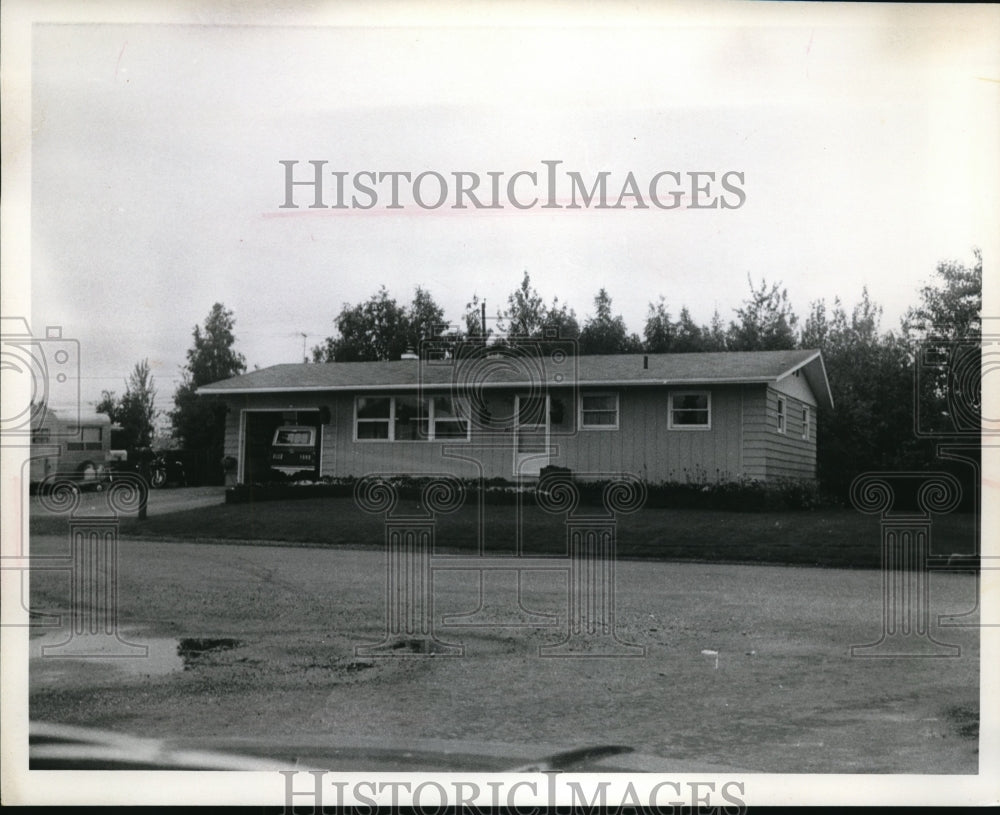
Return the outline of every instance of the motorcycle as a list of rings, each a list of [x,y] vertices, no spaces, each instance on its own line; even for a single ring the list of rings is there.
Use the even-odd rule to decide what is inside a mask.
[[[182,462],[169,456],[162,451],[155,454],[150,463],[149,472],[150,486],[155,489],[163,488],[170,483],[175,483],[181,486],[186,486],[187,482],[186,476]]]

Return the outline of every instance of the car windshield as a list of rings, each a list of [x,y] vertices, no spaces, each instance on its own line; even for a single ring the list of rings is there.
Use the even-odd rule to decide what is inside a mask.
[[[313,430],[309,428],[279,428],[275,434],[273,444],[287,446],[310,446],[313,442]]]

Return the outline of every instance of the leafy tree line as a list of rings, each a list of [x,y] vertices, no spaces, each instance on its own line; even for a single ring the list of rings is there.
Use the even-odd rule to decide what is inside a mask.
[[[458,326],[448,324],[440,307],[429,292],[418,286],[411,304],[400,304],[383,286],[365,302],[354,304],[344,303],[334,322],[338,332],[311,350],[313,362],[396,360],[407,350],[417,351],[422,340],[433,339],[440,347],[471,338],[484,338],[493,343],[513,343],[553,336],[570,341],[580,354],[667,353],[738,350],[776,350],[797,348],[797,319],[789,304],[786,290],[763,281],[756,288],[750,280],[750,293],[727,326],[717,310],[708,325],[699,325],[684,306],[674,320],[663,297],[650,305],[641,336],[629,331],[621,315],[614,312],[611,296],[602,287],[593,299],[593,312],[581,322],[574,309],[557,297],[547,304],[525,271],[520,285],[509,294],[504,307],[497,310],[490,325],[483,326],[481,302],[475,294],[467,305]]]
[[[849,309],[837,297],[829,307],[824,300],[814,301],[801,324],[780,284],[749,281],[750,291],[727,325],[717,310],[708,325],[699,325],[684,306],[673,318],[663,297],[650,304],[641,337],[629,330],[603,287],[595,296],[592,313],[581,321],[569,304],[554,297],[548,304],[533,286],[527,272],[488,325],[483,324],[482,302],[473,295],[457,327],[446,322],[444,312],[428,291],[418,286],[410,303],[400,304],[383,286],[364,303],[344,304],[334,321],[338,332],[311,350],[313,362],[392,360],[430,338],[444,346],[463,340],[510,343],[556,335],[574,342],[581,354],[597,354],[806,349],[821,349],[834,397],[833,410],[820,409],[818,428],[818,476],[828,490],[843,495],[856,474],[871,470],[925,469],[939,466],[935,439],[915,432],[921,421],[930,432],[948,433],[961,420],[965,430],[978,428],[979,404],[978,364],[981,327],[982,256],[978,249],[971,267],[950,260],[937,265],[935,280],[923,287],[896,331],[881,328],[882,310],[863,289],[859,302]],[[202,327],[195,327],[183,381],[174,396],[173,429],[182,443],[222,459],[226,406],[217,399],[195,396],[197,387],[246,372],[245,359],[234,350],[234,314],[217,302]],[[139,411],[147,376],[138,365],[121,400],[108,393],[108,410]],[[936,350],[939,364],[927,366],[927,349]]]
[[[467,305],[459,330],[445,329],[442,310],[427,291],[418,288],[411,306],[399,306],[383,288],[366,303],[344,307],[335,321],[339,334],[312,351],[315,362],[345,360],[337,351],[348,347],[357,359],[393,359],[407,347],[417,350],[421,338],[443,337],[455,340],[484,336],[491,342],[515,342],[522,337],[537,339],[547,330],[574,342],[580,354],[663,353],[805,349],[821,349],[834,398],[834,409],[820,409],[818,428],[818,475],[825,488],[844,497],[855,475],[869,470],[908,470],[940,467],[935,440],[916,433],[921,420],[933,431],[946,432],[962,416],[955,404],[972,406],[965,414],[966,429],[978,427],[979,406],[978,377],[955,377],[955,367],[978,372],[983,258],[977,249],[971,266],[948,260],[937,265],[934,280],[919,290],[917,304],[908,309],[897,330],[882,329],[882,310],[864,288],[856,305],[848,307],[837,297],[830,306],[823,299],[812,303],[803,322],[795,314],[783,285],[748,279],[749,292],[727,323],[716,309],[708,325],[698,324],[684,305],[673,316],[663,296],[649,306],[641,337],[629,330],[603,287],[595,296],[591,314],[581,321],[567,303],[556,298],[547,303],[526,274],[495,315],[494,330],[482,326],[481,302],[474,296]],[[359,315],[397,313],[407,332],[393,343],[377,338],[386,322],[358,319]],[[926,370],[927,346],[939,346],[940,370]],[[964,348],[965,358],[955,358],[956,348]]]
[[[829,310],[823,300],[813,303],[799,338],[799,347],[821,349],[833,395],[834,409],[819,411],[817,446],[818,472],[821,483],[831,492],[844,496],[855,475],[868,471],[952,470],[961,479],[966,500],[976,491],[975,466],[956,465],[938,455],[937,445],[948,436],[963,432],[970,448],[969,462],[978,461],[981,392],[979,387],[982,293],[982,255],[977,249],[971,267],[952,261],[938,263],[935,281],[920,289],[918,303],[907,310],[897,331],[881,330],[882,307],[872,302],[866,290],[849,313],[838,298]]]

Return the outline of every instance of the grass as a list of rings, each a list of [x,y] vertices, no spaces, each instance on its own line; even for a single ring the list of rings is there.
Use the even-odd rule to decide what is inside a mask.
[[[840,507],[809,511],[744,513],[688,509],[649,508],[618,518],[618,556],[624,558],[769,563],[876,569],[881,563],[879,519]],[[214,506],[150,517],[144,521],[123,517],[120,528],[122,537],[192,540],[201,539],[280,542],[326,546],[380,545],[384,539],[384,516],[363,513],[350,498],[320,498]],[[436,532],[437,549],[478,552],[481,539],[487,552],[516,554],[518,528],[522,535],[521,553],[560,554],[567,552],[565,515],[550,515],[531,505],[520,510],[521,524],[514,505],[486,505],[481,518],[472,506],[438,518]],[[975,552],[975,515],[957,513],[933,518],[931,555]],[[66,519],[53,517],[32,517],[31,534],[66,534]],[[419,514],[422,510],[413,502],[399,502],[395,515]]]

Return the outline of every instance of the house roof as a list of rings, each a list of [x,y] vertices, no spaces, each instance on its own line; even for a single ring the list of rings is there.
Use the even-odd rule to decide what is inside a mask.
[[[819,350],[570,356],[558,353],[536,354],[491,347],[485,356],[480,348],[474,356],[445,360],[403,360],[380,362],[312,363],[280,364],[200,387],[198,394],[219,395],[337,391],[390,391],[451,388],[457,385],[476,388],[539,387],[543,382],[551,386],[640,386],[774,383],[801,370],[820,404],[832,408],[832,396]]]

